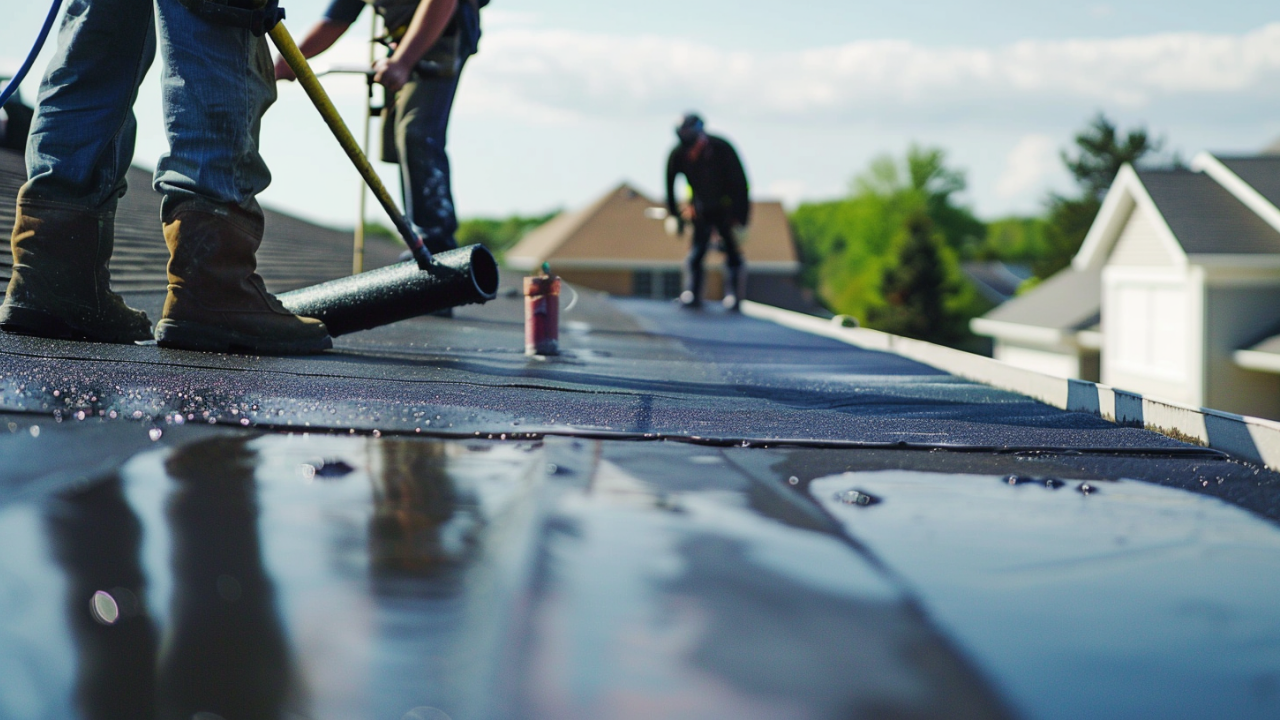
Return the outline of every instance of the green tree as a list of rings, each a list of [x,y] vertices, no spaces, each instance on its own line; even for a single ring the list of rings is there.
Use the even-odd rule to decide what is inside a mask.
[[[947,310],[945,299],[951,284],[944,264],[942,240],[928,214],[920,211],[906,220],[896,246],[896,263],[884,272],[880,290],[886,304],[872,309],[867,324],[890,333],[933,342],[946,342],[955,339],[955,323]]]
[[[1132,129],[1122,136],[1117,127],[1101,112],[1076,136],[1074,153],[1061,153],[1062,161],[1076,181],[1080,193],[1076,198],[1053,194],[1049,197],[1044,252],[1032,266],[1037,277],[1046,278],[1068,266],[1080,247],[1100,209],[1102,201],[1124,164],[1136,164],[1150,154],[1159,151],[1163,141],[1152,139],[1145,128]]]
[[[885,305],[880,286],[886,269],[896,264],[896,244],[908,219],[920,213],[929,218],[952,257],[970,257],[986,235],[985,226],[956,198],[966,187],[965,173],[948,165],[944,150],[913,145],[903,157],[879,156],[851,182],[849,196],[840,200],[802,205],[790,216],[802,263],[801,281],[832,311],[866,319],[873,308]],[[962,287],[957,263],[946,267],[956,275],[953,290]]]

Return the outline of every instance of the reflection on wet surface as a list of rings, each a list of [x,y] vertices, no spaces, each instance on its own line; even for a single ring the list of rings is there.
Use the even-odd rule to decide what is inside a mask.
[[[1210,497],[1094,473],[1087,459],[970,456],[948,459],[927,453],[720,448],[678,444],[551,439],[534,443],[251,434],[193,427],[169,433],[96,482],[37,481],[39,462],[17,480],[25,490],[0,496],[0,718],[439,718],[756,718],[1005,717],[1274,716],[1280,699],[1280,535],[1275,524]],[[67,433],[55,428],[39,437],[65,444]],[[16,427],[12,442],[34,440]],[[968,474],[936,472],[949,463]]]
[[[1274,718],[1280,714],[1280,534],[1275,526],[1218,500],[1133,481],[1090,481],[1000,477],[895,471],[841,473],[812,481],[808,490],[860,541],[905,579],[931,615],[954,636],[1027,718],[1129,717],[1191,717]],[[883,500],[873,508],[847,505],[843,497],[852,490],[874,493]]]

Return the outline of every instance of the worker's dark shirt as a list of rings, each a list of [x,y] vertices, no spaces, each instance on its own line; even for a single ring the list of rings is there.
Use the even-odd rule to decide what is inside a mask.
[[[387,7],[379,7],[377,3],[367,3],[363,0],[332,0],[324,15],[325,19],[335,23],[349,25],[355,22],[367,4],[374,4],[376,9],[383,14],[388,27],[395,28],[409,25],[418,3],[406,2],[395,3]],[[489,4],[489,0],[479,0],[474,4],[466,0],[459,0],[459,9],[454,18],[460,22],[463,35],[462,53],[469,55],[476,52],[480,33],[478,13],[464,10],[464,6],[470,6],[470,11]]]
[[[673,214],[679,212],[674,194],[676,176],[683,173],[692,191],[695,210],[709,218],[727,216],[736,223],[745,225],[749,219],[750,209],[748,183],[742,163],[732,145],[727,141],[719,137],[707,135],[709,142],[696,161],[690,159],[685,147],[678,146],[670,153],[667,169],[667,198],[668,210]]]

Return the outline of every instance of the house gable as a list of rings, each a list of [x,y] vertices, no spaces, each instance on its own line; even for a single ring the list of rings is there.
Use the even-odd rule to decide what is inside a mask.
[[[1107,264],[1113,266],[1152,267],[1177,267],[1186,259],[1182,252],[1171,252],[1169,244],[1161,235],[1163,220],[1141,205],[1135,205],[1115,242]]]
[[[1153,244],[1161,247],[1160,255],[1168,259],[1162,265],[1180,267],[1187,265],[1186,254],[1137,173],[1130,165],[1124,165],[1104,200],[1098,215],[1079,251],[1072,262],[1072,267],[1080,272],[1099,271],[1111,258],[1117,243],[1125,232],[1136,211],[1142,217],[1130,240],[1141,245],[1145,253],[1156,254]]]

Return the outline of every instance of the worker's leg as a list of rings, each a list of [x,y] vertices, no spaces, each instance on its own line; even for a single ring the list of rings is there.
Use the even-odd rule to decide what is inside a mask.
[[[270,174],[258,150],[261,116],[276,98],[272,64],[265,38],[253,36],[249,30],[211,22],[195,15],[176,0],[156,0],[164,65],[163,96],[166,128],[171,150],[158,163],[154,187],[164,194],[162,209],[165,237],[171,255],[168,267],[169,291],[155,337],[161,346],[210,351],[280,354],[315,352],[332,346],[323,323],[290,314],[267,289],[256,271],[256,252],[262,240],[265,218],[255,198],[270,182]]]
[[[433,254],[457,247],[455,236],[458,225],[451,190],[450,164],[446,149],[448,124],[458,83],[458,75],[451,78],[426,78],[417,74],[397,94],[397,113],[396,144],[400,160],[403,193],[406,215]]]
[[[154,691],[158,636],[146,604],[146,579],[140,563],[143,529],[125,497],[121,479],[117,476],[86,487],[77,487],[45,503],[50,552],[67,577],[64,587],[67,624],[76,657],[75,700],[81,718],[155,718]]]
[[[151,326],[145,314],[131,309],[111,290],[108,264],[113,249],[114,213],[118,197],[125,191],[125,174],[133,156],[136,124],[132,109],[139,85],[155,55],[151,0],[74,0],[68,4],[58,36],[58,48],[42,81],[26,154],[29,179],[19,192],[11,244],[15,261],[4,304],[0,309],[0,328],[24,334],[128,343],[149,338]]]
[[[273,719],[309,717],[296,704],[300,694],[294,685],[295,667],[280,620],[274,586],[264,566],[254,470],[259,461],[245,438],[222,437],[183,444],[166,457],[164,467],[172,488],[165,507],[169,530],[173,584],[164,638],[157,668],[157,717],[168,719],[224,718]]]
[[[745,262],[739,247],[732,223],[726,219],[717,223],[717,230],[722,240],[724,253],[726,257],[726,284],[723,302],[724,306],[733,311],[739,311],[741,300],[745,298],[746,284],[746,271]]]
[[[691,249],[685,260],[685,289],[680,298],[682,304],[687,307],[695,307],[700,305],[702,297],[704,278],[704,261],[709,245],[713,226],[707,222],[699,220],[694,222]]]

